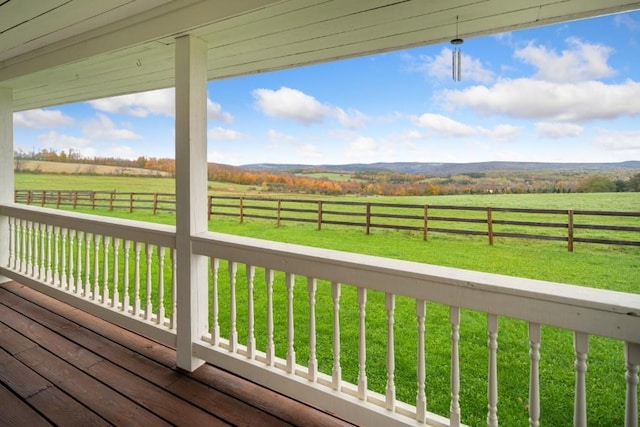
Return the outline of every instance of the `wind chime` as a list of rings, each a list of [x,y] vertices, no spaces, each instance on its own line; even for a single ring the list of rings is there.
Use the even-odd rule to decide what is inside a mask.
[[[455,81],[461,81],[461,60],[462,56],[460,45],[463,45],[464,40],[458,37],[458,16],[456,16],[456,37],[450,41],[453,46],[452,53],[452,79]]]

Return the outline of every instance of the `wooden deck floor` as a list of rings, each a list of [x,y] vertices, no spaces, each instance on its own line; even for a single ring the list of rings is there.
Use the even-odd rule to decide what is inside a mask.
[[[0,426],[41,426],[45,425],[82,426],[116,425],[157,427],[167,425],[212,426],[224,425],[261,426],[346,426],[351,425],[330,415],[266,389],[209,365],[204,366],[189,375],[175,369],[175,350],[113,325],[14,282],[0,284]]]

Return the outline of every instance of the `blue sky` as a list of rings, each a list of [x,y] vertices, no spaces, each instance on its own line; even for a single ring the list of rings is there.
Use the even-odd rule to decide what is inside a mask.
[[[208,161],[236,165],[264,163],[339,164],[408,161],[433,162],[524,161],[568,162],[614,162],[640,159],[640,11],[466,40],[462,46],[462,82],[451,81],[451,44],[441,44],[324,64],[208,83]],[[79,150],[83,156],[138,157],[174,157],[174,105],[172,89],[14,113],[14,137],[16,149],[28,152],[44,149]]]

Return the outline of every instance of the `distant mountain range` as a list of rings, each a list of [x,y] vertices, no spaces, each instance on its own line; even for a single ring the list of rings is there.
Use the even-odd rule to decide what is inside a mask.
[[[249,170],[274,172],[283,171],[310,171],[345,172],[382,171],[419,174],[435,176],[446,176],[459,174],[495,171],[588,171],[623,169],[640,169],[640,161],[628,161],[616,163],[556,163],[534,162],[507,162],[494,161],[490,162],[464,163],[432,163],[410,162],[379,163],[363,164],[359,163],[338,165],[275,164],[266,163],[242,165],[241,168]]]

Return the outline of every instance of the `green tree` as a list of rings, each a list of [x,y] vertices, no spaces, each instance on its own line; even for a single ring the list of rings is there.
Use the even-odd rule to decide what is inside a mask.
[[[616,184],[606,177],[599,175],[594,175],[581,182],[578,187],[578,191],[587,193],[606,192],[616,192]]]
[[[626,187],[627,191],[640,192],[640,173],[635,173],[629,180],[626,185]]]

